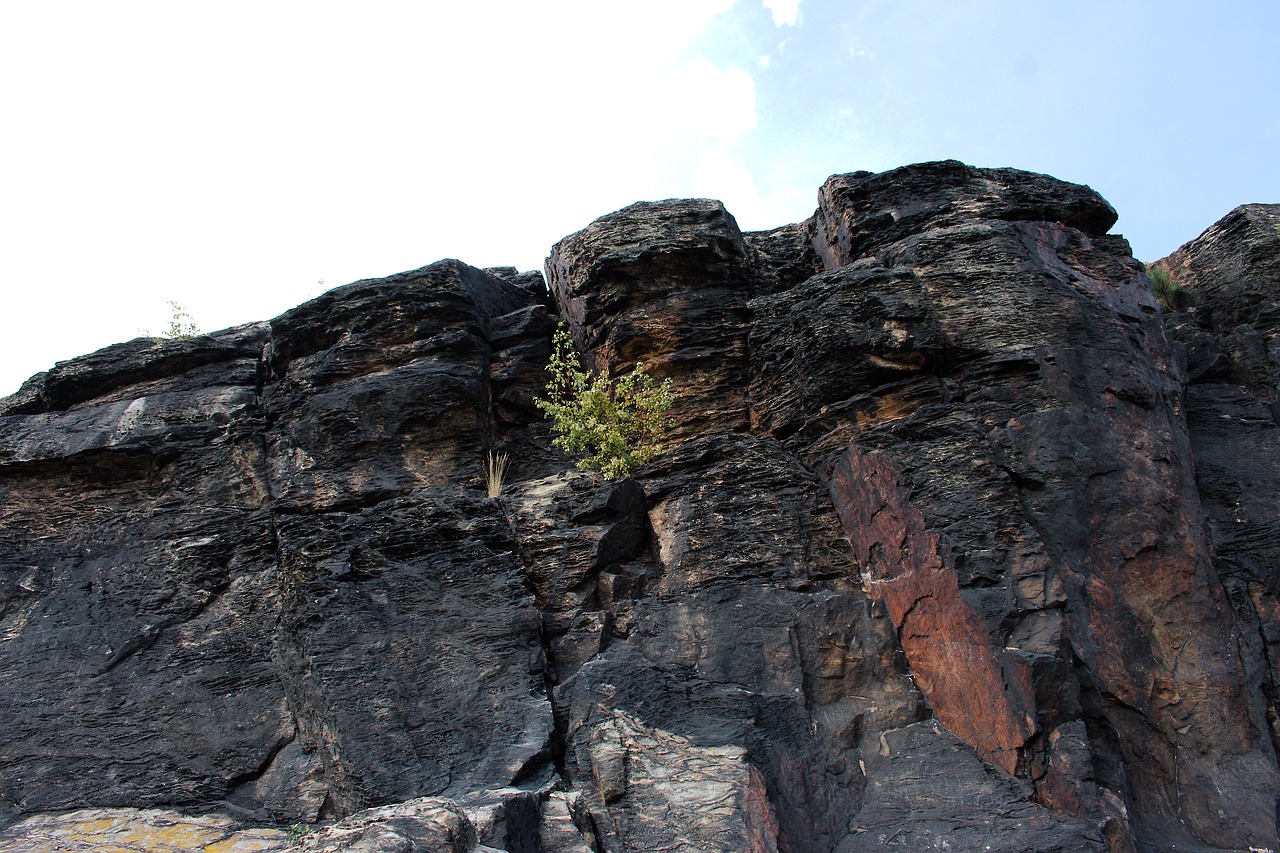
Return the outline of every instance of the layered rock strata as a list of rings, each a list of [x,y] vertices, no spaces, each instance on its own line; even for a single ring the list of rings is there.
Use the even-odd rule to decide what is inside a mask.
[[[55,367],[0,403],[0,815],[0,849],[77,850],[102,846],[176,827],[216,843],[323,850],[855,852],[890,847],[1019,850],[1267,849],[1277,846],[1280,639],[1277,379],[1278,207],[1243,207],[1162,264],[1186,294],[1180,313],[1163,312],[1123,238],[1107,234],[1116,214],[1094,191],[1029,173],[944,162],[830,178],[810,221],[746,234],[718,201],[642,202],[600,219],[554,246],[542,277],[451,262],[336,289],[271,321],[184,340],[128,342]],[[607,484],[554,451],[535,406],[556,321],[567,322],[587,362],[616,376],[640,361],[678,393],[666,451],[629,481]],[[485,495],[486,451],[511,452],[513,465],[499,497]]]

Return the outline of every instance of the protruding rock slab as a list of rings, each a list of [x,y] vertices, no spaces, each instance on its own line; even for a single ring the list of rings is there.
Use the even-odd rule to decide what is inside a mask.
[[[273,320],[268,363],[271,372],[262,403],[274,426],[266,440],[274,506],[282,512],[314,512],[323,508],[367,505],[421,487],[439,486],[468,477],[478,477],[491,432],[488,338],[491,320],[527,305],[530,296],[509,283],[456,261],[442,261],[417,271],[340,287]]]
[[[1113,208],[1093,190],[1046,176],[1014,169],[975,168],[954,160],[911,165],[881,173],[860,172],[831,176],[820,189],[818,210],[814,218],[814,247],[830,269],[876,255],[893,243],[915,235],[981,220],[1025,221],[1059,223],[1092,235],[1104,235],[1118,218]]]
[[[363,811],[334,824],[318,828],[302,837],[293,849],[307,853],[363,853],[377,851],[393,851],[397,853],[484,853],[493,849],[479,846],[475,828],[461,808],[452,800],[441,798],[421,798]]]
[[[1241,325],[1250,326],[1271,336],[1280,322],[1280,204],[1247,204],[1236,208],[1195,239],[1154,265],[1169,271],[1173,285],[1184,290],[1195,310],[1196,323],[1223,336]]]
[[[749,315],[746,304],[755,286],[753,255],[735,220],[717,200],[670,200],[635,204],[600,219],[556,244],[546,264],[552,292],[578,343],[595,367],[618,374],[641,360],[652,375],[672,380],[677,399],[672,411],[672,440],[710,432],[747,429],[747,338]]]
[[[877,749],[869,752],[865,760],[868,782],[865,803],[850,837],[837,849],[842,853],[890,849],[921,850],[940,849],[986,851],[1001,853],[1070,853],[1107,850],[1101,833],[1076,820],[1060,816],[1029,801],[1027,786],[1015,778],[984,765],[965,744],[931,720],[882,734]]]
[[[598,707],[577,733],[577,765],[590,776],[583,796],[593,805],[604,853],[638,850],[673,853],[696,850],[708,853],[778,853],[778,828],[761,775],[745,761],[745,749],[732,746],[699,747],[688,739],[646,725],[628,713]]]
[[[269,338],[269,324],[262,322],[228,329],[212,334],[176,339],[142,337],[103,348],[99,351],[60,363],[48,371],[33,376],[15,394],[0,401],[0,416],[65,411],[91,402],[99,404],[169,393],[203,392],[225,386],[257,386],[262,348]]]

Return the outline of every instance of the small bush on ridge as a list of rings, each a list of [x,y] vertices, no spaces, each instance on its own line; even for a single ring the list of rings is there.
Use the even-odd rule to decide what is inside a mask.
[[[202,332],[199,326],[185,308],[175,301],[168,301],[171,312],[170,320],[164,332],[154,335],[145,329],[138,329],[139,336],[157,339],[181,339],[199,336]]]

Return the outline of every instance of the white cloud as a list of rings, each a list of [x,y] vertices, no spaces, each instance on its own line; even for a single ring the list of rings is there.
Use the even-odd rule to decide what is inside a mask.
[[[757,121],[754,80],[746,71],[736,68],[720,69],[707,60],[695,60],[684,65],[679,71],[679,78],[668,92],[670,100],[666,106],[669,118],[682,124],[687,132],[698,138],[707,138],[723,142],[733,141],[755,128]]]
[[[780,27],[785,25],[794,26],[798,24],[801,0],[762,0],[763,5],[771,14],[775,26]]]
[[[372,1],[365,4],[224,2],[215,6],[122,0],[118,3],[11,4],[0,8],[0,74],[16,84],[0,91],[8,131],[0,140],[0,230],[7,244],[0,263],[7,308],[0,316],[0,396],[51,363],[165,324],[170,298],[183,304],[207,330],[271,316],[331,285],[410,268],[450,255],[478,265],[538,266],[553,242],[600,215],[639,199],[689,195],[705,151],[732,150],[756,125],[755,87],[750,74],[691,56],[689,46],[734,0],[654,0],[644,5],[573,2],[441,4]]]
[[[691,177],[692,196],[720,199],[742,227],[747,230],[764,227],[760,223],[765,207],[750,170],[746,168],[737,153],[728,148],[717,146],[704,151],[694,168]]]

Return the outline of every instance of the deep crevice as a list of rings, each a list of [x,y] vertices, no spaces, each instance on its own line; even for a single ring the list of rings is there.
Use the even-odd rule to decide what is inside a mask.
[[[267,773],[281,752],[298,737],[296,725],[289,736],[280,740],[272,746],[268,753],[255,769],[238,775],[228,780],[226,786],[227,795],[231,795],[242,785],[259,780]]]

